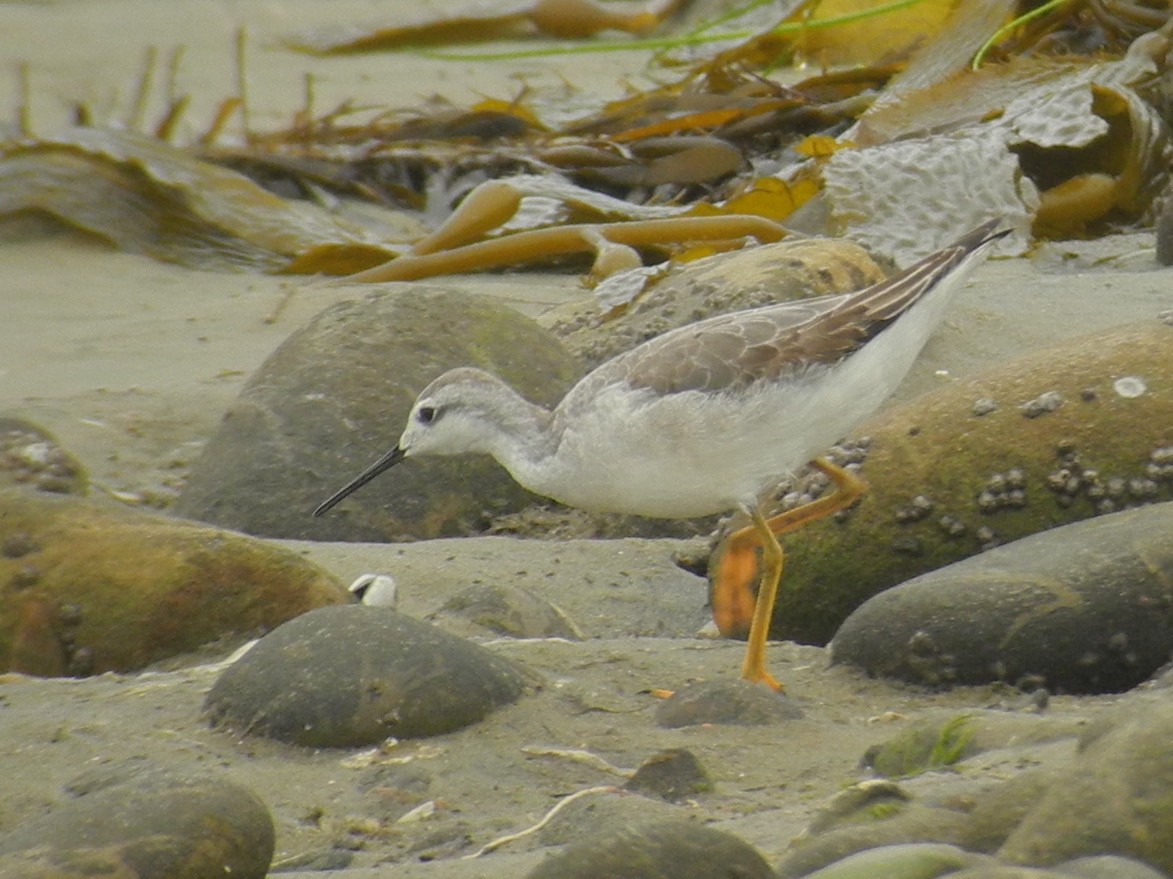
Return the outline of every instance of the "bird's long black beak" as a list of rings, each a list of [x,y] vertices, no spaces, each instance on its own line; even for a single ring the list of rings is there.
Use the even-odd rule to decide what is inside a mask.
[[[404,459],[406,454],[402,448],[397,446],[381,457],[351,481],[316,508],[312,514],[316,517],[322,515],[346,497]]]

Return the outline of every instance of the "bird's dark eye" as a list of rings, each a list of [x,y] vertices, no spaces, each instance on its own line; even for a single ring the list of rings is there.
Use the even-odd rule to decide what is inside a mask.
[[[417,418],[419,422],[426,425],[431,423],[437,418],[437,411],[435,407],[429,406],[423,406],[418,409],[417,414]]]

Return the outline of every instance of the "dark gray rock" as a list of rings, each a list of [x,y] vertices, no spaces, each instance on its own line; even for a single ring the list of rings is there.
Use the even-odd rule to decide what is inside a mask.
[[[515,665],[480,646],[387,608],[347,605],[315,609],[275,629],[221,674],[207,697],[205,708],[211,724],[230,728],[238,734],[258,734],[293,744],[317,747],[352,747],[377,743],[389,737],[412,738],[450,732],[480,720],[496,707],[516,700],[523,690],[523,678]]]
[[[364,488],[327,515],[314,519],[314,508],[397,442],[415,396],[433,379],[453,366],[478,366],[499,375],[536,403],[555,405],[581,371],[579,366],[554,337],[506,305],[468,294],[414,286],[401,291],[376,293],[331,307],[283,343],[251,378],[194,467],[174,510],[181,515],[264,536],[313,539],[371,541],[464,534],[478,529],[493,515],[518,509],[534,498],[515,484],[505,471],[486,457],[408,463]]]
[[[1173,503],[1163,503],[1103,516],[1031,536],[915,578],[871,598],[847,618],[832,641],[832,661],[857,665],[871,674],[936,686],[1036,679],[1053,689],[1083,693],[1119,692],[1142,682],[1168,661],[1173,645],[1173,616],[1167,612],[1173,578]]]
[[[246,879],[261,879],[267,874],[274,848],[274,828],[267,808],[250,790],[222,779],[185,777],[152,769],[128,780],[107,784],[79,784],[77,788],[88,790],[47,814],[31,819],[0,838],[0,877],[53,877],[114,876],[141,879],[169,879],[180,876],[190,879],[221,879],[229,875]]]
[[[759,853],[739,838],[689,821],[672,821],[626,829],[603,836],[594,836],[568,847],[564,852],[546,859],[530,872],[528,879],[663,879],[713,879],[718,876],[733,879],[766,879],[773,876],[771,870]]]
[[[1064,770],[1000,848],[998,856],[1015,863],[1048,866],[1086,855],[1115,854],[1137,858],[1167,873],[1173,872],[1173,722],[1173,703],[1157,703],[1123,708],[1113,723],[1096,724],[1084,739],[1081,752],[1070,767]]]

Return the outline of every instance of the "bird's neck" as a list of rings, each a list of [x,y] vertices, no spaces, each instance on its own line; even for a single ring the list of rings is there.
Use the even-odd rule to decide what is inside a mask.
[[[494,409],[492,419],[495,429],[486,431],[490,454],[523,486],[540,492],[540,474],[544,463],[557,449],[559,438],[552,412],[523,398],[510,389],[511,399]]]

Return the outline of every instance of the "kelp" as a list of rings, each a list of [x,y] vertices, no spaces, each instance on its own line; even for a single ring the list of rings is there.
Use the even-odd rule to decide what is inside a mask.
[[[244,176],[194,157],[191,153],[135,133],[105,128],[71,128],[52,138],[25,139],[0,147],[0,214],[34,211],[45,213],[102,238],[122,249],[198,268],[239,269],[270,271],[286,267],[291,259],[322,248],[342,271],[355,271],[387,259],[396,252],[360,224],[350,222],[315,205],[277,197]]]
[[[389,50],[429,45],[474,42],[532,36],[545,36],[578,40],[609,30],[638,34],[654,31],[683,4],[683,0],[649,0],[645,2],[596,2],[592,0],[517,0],[510,2],[495,1],[490,3],[471,4],[388,26],[353,26],[308,32],[290,37],[286,42],[290,47],[318,54],[338,54]]]
[[[905,262],[991,213],[1003,214],[1018,230],[1007,246],[1021,252],[1034,235],[1091,234],[1109,224],[1141,222],[1168,173],[1171,143],[1158,110],[1169,53],[1168,14],[1140,3],[1053,3],[1017,20],[1013,0],[972,3],[942,0],[801,2],[788,2],[759,33],[734,40],[735,28],[767,7],[755,2],[676,37],[694,53],[710,37],[723,41],[680,75],[572,118],[523,90],[512,98],[489,98],[465,108],[439,102],[412,109],[339,107],[317,114],[308,77],[306,106],[285,129],[247,133],[241,143],[226,144],[219,135],[233,114],[246,110],[245,89],[227,100],[208,134],[186,149],[100,127],[74,129],[57,138],[22,137],[0,146],[0,212],[44,209],[128,249],[197,266],[342,275],[353,281],[371,282],[535,264],[590,263],[589,284],[622,273],[606,290],[608,308],[639,292],[664,269],[646,262],[683,261],[784,236],[786,226],[853,237]],[[1157,20],[1164,23],[1113,56],[1050,57],[1056,34],[1128,34]],[[861,34],[868,27],[866,64],[783,83],[765,70],[780,59],[843,59]],[[367,200],[413,218],[430,231],[405,236],[347,216],[337,197]],[[467,10],[455,12],[429,33],[438,40],[461,39]],[[522,6],[529,19],[556,6],[564,12],[584,6],[539,2],[494,10],[506,19]],[[604,4],[624,15],[667,15],[673,5],[666,2],[637,8]],[[184,100],[176,97],[156,132],[173,132]],[[915,34],[899,24],[902,15],[916,18]]]

